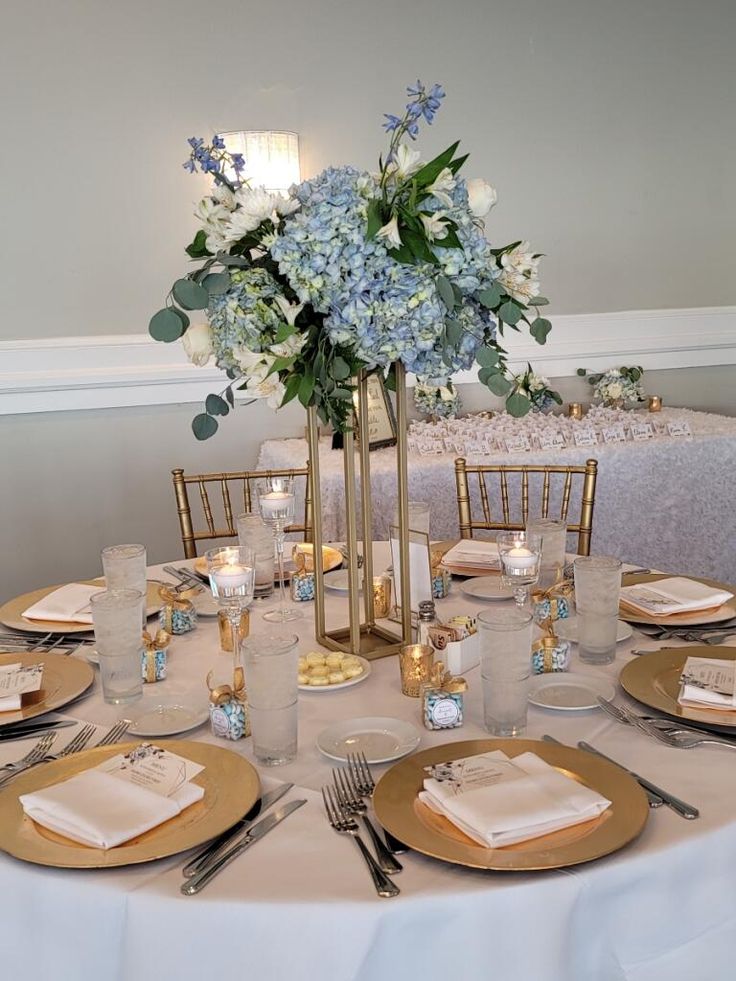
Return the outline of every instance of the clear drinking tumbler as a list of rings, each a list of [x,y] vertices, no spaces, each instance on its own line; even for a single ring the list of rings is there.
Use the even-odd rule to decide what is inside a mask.
[[[425,502],[408,501],[408,524],[410,530],[422,533],[429,535],[430,527],[430,504]],[[394,511],[394,518],[393,522],[395,526],[399,526],[399,510],[397,506]]]
[[[493,736],[522,736],[526,728],[531,656],[532,628],[532,615],[516,607],[480,613],[477,618],[480,645],[485,727]]]
[[[145,546],[140,544],[111,545],[103,549],[101,555],[106,587],[109,590],[138,590],[147,598],[147,586],[146,573],[147,563]],[[142,626],[146,627],[146,602],[144,601],[142,617]]]
[[[96,647],[98,654],[104,701],[114,704],[122,704],[138,700],[142,695],[142,681],[141,658],[143,647],[141,625],[144,601],[143,595],[139,590],[120,589],[102,591],[91,596],[91,606]]]
[[[298,707],[298,638],[295,634],[263,634],[244,641],[246,687],[255,757],[260,764],[271,766],[285,764],[295,759],[297,751]]]
[[[610,664],[615,657],[621,578],[621,562],[611,556],[577,557],[574,562],[575,600],[577,614],[579,654],[582,661],[593,664]]]
[[[546,589],[553,585],[561,578],[565,563],[565,558],[567,527],[565,522],[547,518],[537,518],[528,520],[526,527],[527,533],[541,539],[541,564],[537,588]]]
[[[259,513],[249,512],[237,516],[237,528],[239,544],[253,549],[255,556],[255,589],[254,594],[256,598],[269,596],[273,593],[275,576],[275,554],[273,534],[270,526],[265,523]]]

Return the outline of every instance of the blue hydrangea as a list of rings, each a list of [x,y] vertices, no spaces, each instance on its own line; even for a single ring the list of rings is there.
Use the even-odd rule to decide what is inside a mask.
[[[211,296],[208,314],[216,363],[222,370],[233,369],[238,370],[238,363],[233,352],[242,346],[256,353],[273,342],[273,336],[284,319],[270,301],[283,294],[279,285],[267,271],[261,268],[248,268],[231,272],[231,285],[225,293]]]

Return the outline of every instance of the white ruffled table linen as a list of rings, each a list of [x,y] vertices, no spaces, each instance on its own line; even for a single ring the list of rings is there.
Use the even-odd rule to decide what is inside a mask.
[[[693,438],[662,437],[644,441],[555,450],[481,456],[466,455],[470,463],[581,465],[592,456],[599,462],[592,546],[593,553],[614,555],[634,565],[736,582],[736,514],[733,475],[736,471],[736,418],[667,407],[659,414],[640,412],[626,414],[643,422],[682,420],[689,422]],[[431,502],[431,536],[438,540],[459,536],[454,467],[456,453],[428,456],[409,454],[409,498]],[[325,541],[342,541],[346,536],[342,452],[331,451],[329,438],[321,443],[320,462]],[[381,501],[381,508],[374,508],[374,540],[386,540],[397,497],[394,447],[371,452],[373,501]],[[261,469],[304,467],[308,453],[305,439],[266,440],[261,446],[257,466]],[[301,501],[297,499],[297,514],[303,505],[303,487]]]
[[[479,667],[470,671],[464,727],[432,733],[421,726],[418,701],[401,696],[396,658],[374,661],[367,681],[339,692],[299,693],[299,758],[287,767],[260,771],[264,782],[290,780],[297,785],[286,797],[307,796],[308,803],[223,872],[196,898],[179,894],[184,856],[117,870],[67,871],[38,867],[0,855],[4,899],[0,930],[4,969],[26,981],[46,981],[50,977],[100,981],[198,980],[211,973],[221,981],[241,981],[244,972],[260,981],[382,981],[403,975],[441,981],[450,976],[484,980],[490,975],[544,981],[622,981],[720,981],[731,974],[736,943],[736,797],[731,750],[714,747],[687,752],[667,748],[595,711],[560,713],[529,706],[529,739],[548,733],[570,745],[582,738],[700,808],[700,819],[686,822],[666,807],[652,813],[642,836],[623,851],[591,864],[540,874],[483,873],[412,854],[402,855],[401,897],[388,901],[377,898],[354,843],[328,828],[318,790],[331,779],[331,763],[315,749],[315,736],[331,722],[360,716],[383,715],[410,720],[422,734],[420,748],[484,737]],[[224,662],[218,650],[216,621],[201,621],[196,631],[174,638],[167,681],[147,687],[151,694],[201,691],[208,667]],[[75,718],[110,725],[118,715],[102,702],[97,680],[93,695],[69,711]],[[638,635],[621,645],[614,665],[592,669],[573,658],[573,669],[615,679],[633,647],[658,647]],[[230,743],[212,738],[207,726],[175,738],[205,740],[252,758],[251,740]],[[455,580],[450,597],[438,604],[443,615],[477,611],[480,604],[464,599]],[[295,624],[302,653],[313,648],[311,618]],[[0,764],[23,754],[31,741],[0,744]],[[344,599],[330,594],[328,613],[344,608]],[[254,635],[267,627],[257,612],[251,617]],[[60,749],[76,731],[64,728],[57,741]],[[379,546],[378,567],[388,559],[384,546]],[[309,618],[313,604],[303,604]]]

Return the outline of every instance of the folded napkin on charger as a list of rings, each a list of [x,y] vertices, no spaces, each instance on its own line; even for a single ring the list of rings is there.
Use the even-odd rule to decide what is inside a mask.
[[[446,552],[443,557],[443,563],[447,565],[458,565],[482,568],[500,568],[498,548],[495,543],[481,540],[467,539],[461,541]]]
[[[23,694],[41,689],[43,669],[43,664],[25,666],[19,662],[0,667],[0,712],[16,711],[21,708]]]
[[[91,596],[104,590],[105,586],[95,586],[78,583],[71,583],[57,589],[48,594],[23,612],[22,617],[31,620],[43,620],[89,624],[93,623],[90,605]]]
[[[204,768],[153,747],[149,748],[158,754],[157,763],[166,758],[173,761],[173,770],[179,769],[179,779],[173,785],[157,783],[161,778],[155,767],[151,771],[144,760],[140,774],[137,760],[131,760],[140,749],[77,774],[64,782],[19,797],[24,811],[32,820],[76,842],[101,849],[113,848],[171,819],[204,797],[204,788],[183,778],[188,765],[195,774]]]
[[[732,711],[736,710],[736,661],[694,657],[688,657],[683,668],[681,676],[681,688],[677,702],[682,705],[720,710]]]
[[[611,803],[605,797],[564,775],[529,751],[511,759],[500,750],[426,768],[430,775],[424,782],[424,790],[419,793],[419,799],[432,810],[443,815],[473,840],[488,847],[501,847],[537,837],[591,820],[601,814]]]
[[[680,613],[698,612],[718,608],[733,598],[733,594],[725,590],[714,588],[693,580],[682,577],[672,577],[654,582],[638,584],[622,587],[620,594],[621,603],[636,611],[658,616],[667,616]]]

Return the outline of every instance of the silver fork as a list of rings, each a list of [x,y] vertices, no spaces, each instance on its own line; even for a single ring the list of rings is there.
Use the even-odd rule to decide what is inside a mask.
[[[360,817],[373,844],[379,867],[388,874],[392,875],[402,871],[403,867],[393,856],[379,836],[367,814],[367,805],[363,803],[359,792],[353,782],[352,773],[350,769],[345,770],[333,769],[333,779],[337,797],[344,810]]]
[[[42,758],[53,743],[56,737],[57,733],[47,733],[36,743],[26,755],[18,760],[4,764],[0,769],[5,770],[15,770],[20,767],[24,767],[25,764],[31,763],[38,758]]]
[[[95,749],[104,746],[111,745],[119,741],[127,731],[131,724],[131,720],[120,720],[104,735],[100,741],[95,744]]]
[[[339,833],[348,835],[354,838],[369,869],[377,894],[382,897],[387,898],[399,895],[400,890],[379,867],[360,836],[357,822],[343,811],[331,787],[322,787],[322,795],[328,820],[333,829]]]
[[[639,716],[620,706],[616,706],[611,702],[599,696],[598,699],[599,704],[609,716],[620,722],[623,721],[634,726],[652,738],[664,745],[672,746],[665,737],[663,733]]]
[[[627,709],[627,716],[613,703],[603,698],[599,698],[600,707],[614,720],[626,725],[635,725],[630,719],[636,718],[653,727],[666,735],[677,738],[684,737],[690,737],[701,740],[707,738],[709,742],[713,742],[733,748],[736,748],[735,740],[691,727],[678,722],[676,720],[647,715],[641,716]]]
[[[83,727],[64,749],[55,754],[47,754],[42,761],[52,761],[60,759],[82,750],[87,744],[95,733],[96,726],[92,724],[88,724]]]
[[[664,739],[668,745],[674,748],[685,749],[691,749],[701,745],[709,744],[723,746],[732,749],[736,749],[736,743],[705,734],[701,735],[697,735],[689,731],[681,730],[676,728],[669,730],[659,730]]]
[[[368,763],[364,753],[355,754],[347,753],[347,761],[353,777],[353,783],[361,796],[371,798],[375,789],[375,783]],[[407,853],[408,849],[406,845],[390,833],[387,829],[382,828],[388,850],[394,855]]]

